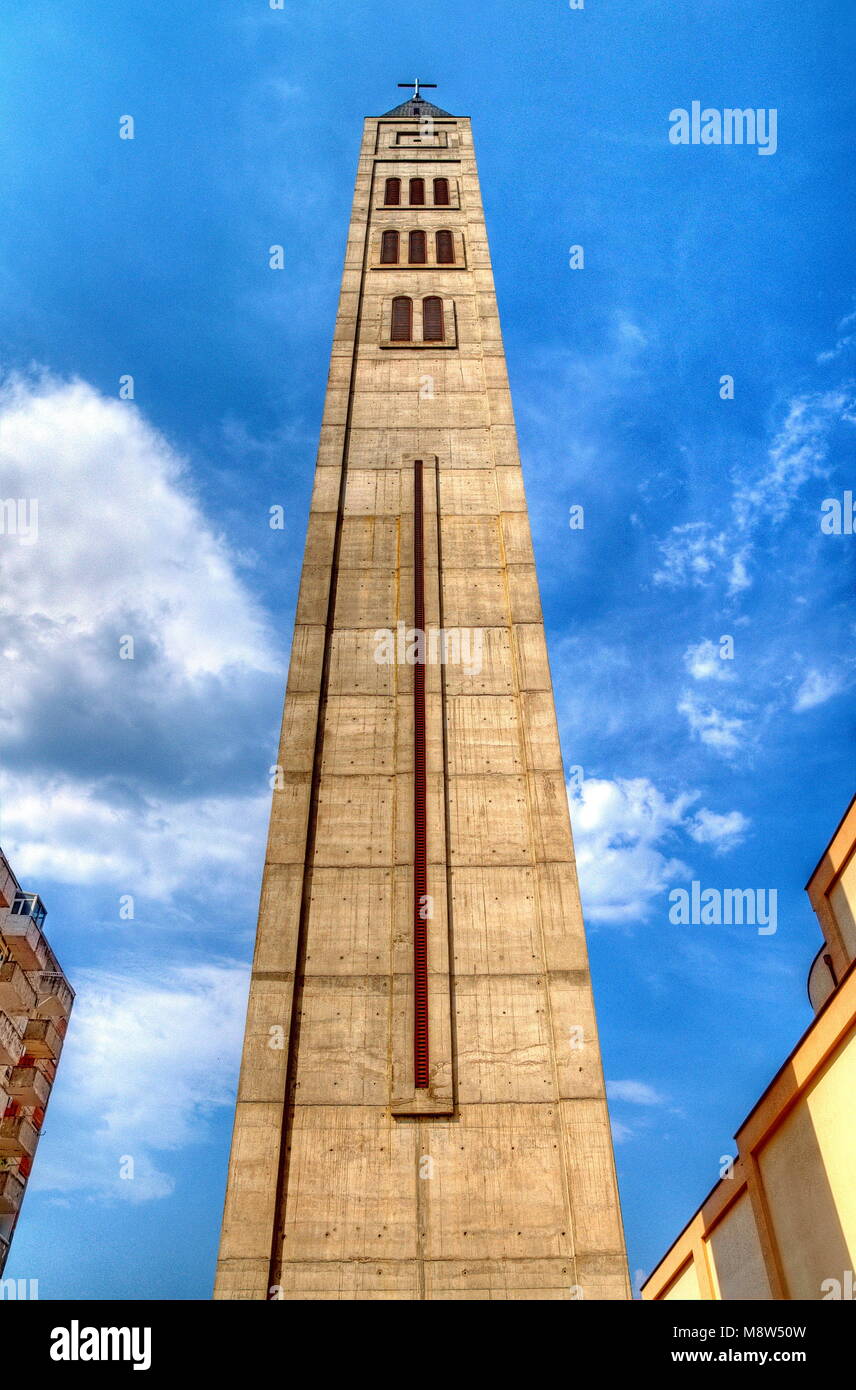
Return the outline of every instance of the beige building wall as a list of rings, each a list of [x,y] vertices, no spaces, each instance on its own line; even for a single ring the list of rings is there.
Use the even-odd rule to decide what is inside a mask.
[[[815,1020],[736,1135],[738,1158],[732,1174],[720,1181],[648,1279],[642,1291],[645,1299],[801,1300],[852,1299],[856,1293],[856,1105],[856,960],[848,945],[854,903],[852,870],[856,828],[856,803],[852,803],[807,887],[824,933],[825,943],[811,970],[810,994],[819,1011]]]
[[[298,605],[264,878],[215,1297],[230,1299],[625,1299],[629,1291],[611,1143],[550,674],[470,122],[440,114],[430,124],[407,114],[365,122]],[[418,1090],[413,1065],[414,666],[378,662],[378,631],[414,624],[414,470],[423,465],[426,629],[463,630],[471,659],[426,667],[430,1082]],[[430,262],[437,229],[454,233],[455,266],[380,265],[381,232],[426,230]],[[425,177],[427,207],[384,207],[385,179]],[[446,336],[440,344],[421,340],[421,300],[429,294],[443,299]],[[414,342],[390,342],[391,300],[404,294],[414,300]],[[433,178],[449,178],[451,207],[432,207]]]
[[[674,1299],[684,1301],[701,1301],[703,1296],[700,1287],[697,1266],[691,1258],[675,1277],[662,1297],[666,1299]]]
[[[764,1254],[750,1196],[745,1192],[730,1206],[725,1216],[712,1230],[708,1239],[708,1262],[713,1288],[713,1298],[747,1301],[768,1301],[772,1297],[764,1259]]]
[[[850,959],[856,958],[856,854],[851,854],[829,889],[828,896],[832,915],[837,923],[841,940]]]
[[[823,979],[809,981],[815,1007],[845,973],[856,957],[856,797],[854,797],[806,886],[806,890],[824,935],[824,947],[812,970]],[[811,988],[812,984],[822,986],[814,992]]]
[[[856,1028],[838,1048],[761,1153],[758,1163],[790,1299],[818,1299],[828,1278],[843,1278],[845,1270],[856,1270],[856,1146],[854,1142],[854,1099],[856,1095]]]

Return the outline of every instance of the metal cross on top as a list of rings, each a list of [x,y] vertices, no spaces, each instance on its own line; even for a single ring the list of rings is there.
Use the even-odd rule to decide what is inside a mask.
[[[420,83],[420,79],[416,79],[413,83],[407,82],[397,84],[401,88],[409,87],[412,85],[414,88],[414,100],[418,100],[420,96],[420,86],[427,88],[436,89],[437,84],[427,83]]]

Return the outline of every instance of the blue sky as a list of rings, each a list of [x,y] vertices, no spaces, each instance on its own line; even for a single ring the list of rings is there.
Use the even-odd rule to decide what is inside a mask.
[[[0,99],[1,496],[40,498],[39,545],[3,544],[0,834],[20,877],[44,894],[50,937],[79,992],[75,1019],[7,1274],[39,1279],[43,1297],[207,1298],[217,1241],[273,756],[362,117],[389,109],[409,74],[438,82],[438,103],[473,120],[542,589],[566,764],[586,775],[572,805],[632,1269],[648,1271],[715,1181],[735,1129],[810,1019],[804,979],[820,939],[802,887],[853,792],[853,538],[820,533],[820,504],[852,487],[856,324],[851,249],[854,22],[836,0],[587,1],[581,13],[558,1],[407,7],[379,0],[268,7],[266,0],[68,6],[10,0],[4,22],[7,78]],[[670,145],[668,112],[691,104],[778,109],[778,151]],[[778,890],[778,931],[671,925],[667,894],[696,878],[706,887]],[[117,399],[120,375],[135,377],[135,406]],[[285,507],[285,532],[268,529],[268,507]],[[285,246],[285,270],[268,269],[270,244]],[[135,636],[135,662],[117,659],[124,635]],[[122,115],[135,116],[135,140],[117,138]],[[572,244],[585,246],[585,270],[569,269]],[[569,529],[569,507],[585,507],[585,529]],[[722,375],[734,376],[734,400],[719,399]],[[721,636],[734,637],[734,660],[719,658]],[[119,918],[120,897],[131,894],[135,918]],[[134,1158],[134,1180],[118,1177],[123,1156]]]

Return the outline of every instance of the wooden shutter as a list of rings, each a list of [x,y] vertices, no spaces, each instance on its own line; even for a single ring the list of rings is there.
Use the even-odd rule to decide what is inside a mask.
[[[425,264],[427,261],[427,247],[426,232],[417,230],[409,232],[409,262],[412,264]]]
[[[450,206],[449,181],[445,178],[438,178],[434,180],[434,202],[435,206]]]
[[[399,233],[395,230],[388,230],[383,232],[381,251],[381,264],[397,264],[399,260]]]
[[[399,205],[401,198],[401,180],[398,178],[389,178],[386,180],[385,193],[385,203],[388,205]]]
[[[420,178],[414,178],[410,180],[410,205],[425,205],[425,190],[424,179]]]
[[[391,340],[409,342],[412,335],[412,301],[407,297],[395,297],[392,304]]]
[[[434,296],[423,299],[423,340],[427,342],[440,341],[444,340],[444,326],[443,303],[441,298]]]
[[[441,230],[436,233],[436,256],[438,264],[454,264],[455,260],[454,243],[452,232],[448,230]]]

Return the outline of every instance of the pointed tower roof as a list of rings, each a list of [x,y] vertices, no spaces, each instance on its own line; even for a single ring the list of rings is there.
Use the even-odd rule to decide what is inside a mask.
[[[409,118],[418,119],[425,116],[438,117],[451,117],[452,114],[420,96],[419,98],[412,97],[384,114],[381,118]]]

